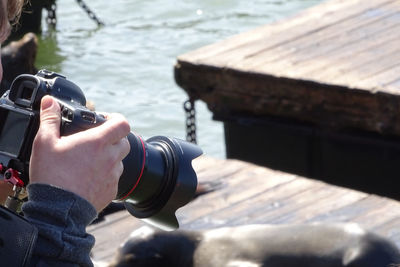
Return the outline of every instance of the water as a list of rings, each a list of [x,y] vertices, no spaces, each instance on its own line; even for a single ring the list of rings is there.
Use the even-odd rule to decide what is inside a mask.
[[[36,65],[40,68],[46,68],[60,72],[80,86],[88,99],[94,102],[98,111],[117,112],[124,114],[130,122],[132,130],[146,138],[156,135],[166,135],[185,139],[185,116],[182,106],[187,97],[185,92],[176,85],[173,76],[173,68],[177,56],[184,53],[244,31],[269,23],[321,2],[323,0],[256,0],[252,1],[226,0],[178,1],[170,2],[158,0],[152,1],[124,0],[96,0],[86,1],[89,6],[107,26],[99,28],[73,0],[58,1],[57,17],[58,21],[56,31],[51,31],[45,28],[40,40],[40,45]],[[198,143],[207,154],[219,158],[225,158],[225,148],[222,123],[213,121],[210,113],[204,103],[196,101]]]

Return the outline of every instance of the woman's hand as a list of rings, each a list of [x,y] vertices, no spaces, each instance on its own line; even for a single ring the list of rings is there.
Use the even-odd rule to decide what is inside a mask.
[[[127,121],[122,115],[116,114],[109,115],[104,123],[96,127],[68,136],[60,136],[60,124],[61,120],[59,104],[50,96],[42,97],[40,116],[40,126],[34,141],[32,151],[30,163],[30,183],[44,183],[53,185],[75,193],[86,199],[95,207],[98,212],[107,206],[116,196],[119,179],[123,171],[122,161],[131,149],[126,137],[130,131],[130,127]]]

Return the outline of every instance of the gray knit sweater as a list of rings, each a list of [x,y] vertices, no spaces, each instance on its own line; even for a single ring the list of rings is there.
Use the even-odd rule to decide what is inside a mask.
[[[24,217],[37,227],[39,235],[33,253],[32,266],[93,266],[89,254],[94,244],[94,237],[86,232],[86,227],[94,220],[97,215],[95,208],[87,201],[74,193],[63,190],[59,188],[43,184],[31,184],[28,186],[29,200],[23,206]]]

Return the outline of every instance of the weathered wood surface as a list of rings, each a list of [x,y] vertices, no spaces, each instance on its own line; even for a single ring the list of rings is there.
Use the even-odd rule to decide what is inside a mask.
[[[294,17],[250,31],[188,53],[178,57],[175,69],[175,79],[192,97],[204,100],[215,115],[220,117],[242,115],[288,117],[322,126],[344,129],[358,129],[392,135],[400,135],[400,34],[400,0],[330,0],[307,10]]]
[[[227,226],[259,223],[266,224],[327,222],[355,222],[368,229],[387,237],[396,242],[400,248],[400,203],[392,200],[347,189],[329,185],[324,183],[277,171],[236,160],[219,160],[207,157],[203,157],[193,162],[200,182],[212,182],[220,184],[219,189],[198,198],[178,211],[178,218],[183,229],[204,229]],[[88,231],[96,236],[96,244],[93,252],[94,260],[109,261],[120,244],[127,239],[130,233],[145,224],[123,211],[108,216],[104,222],[89,227]]]

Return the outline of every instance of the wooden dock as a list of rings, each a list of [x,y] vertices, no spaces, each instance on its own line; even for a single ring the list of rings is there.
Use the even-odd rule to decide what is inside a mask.
[[[194,165],[200,182],[211,182],[219,184],[219,189],[215,191],[199,197],[178,211],[178,217],[182,229],[206,229],[227,226],[250,224],[273,224],[296,223],[329,222],[353,222],[358,223],[363,227],[391,239],[400,247],[400,203],[393,200],[330,185],[317,181],[277,171],[236,160],[219,160],[207,157],[202,157],[195,161]],[[127,214],[126,210],[107,216],[105,221],[95,225],[89,226],[88,231],[96,237],[96,244],[93,251],[94,259],[100,261],[109,261],[121,243],[127,239],[131,232],[146,224]]]
[[[193,97],[204,100],[210,109],[219,116],[230,115],[234,113],[248,113],[259,116],[268,115],[284,116],[322,125],[327,124],[333,127],[345,127],[358,128],[381,133],[400,135],[400,34],[400,2],[395,0],[331,0],[309,9],[292,18],[256,29],[179,56],[176,65],[176,82]]]
[[[214,119],[224,122],[227,157],[244,160],[277,169],[380,195],[387,196],[400,200],[398,177],[400,158],[400,34],[400,0],[330,0],[304,11],[293,17],[249,31],[187,53],[178,57],[175,69],[175,81],[185,90],[192,99],[199,99],[205,102],[214,115]]]

